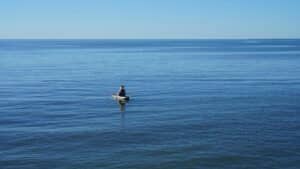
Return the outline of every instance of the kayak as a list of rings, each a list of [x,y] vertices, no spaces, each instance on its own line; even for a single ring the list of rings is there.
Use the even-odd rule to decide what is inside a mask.
[[[113,98],[117,100],[123,101],[127,101],[131,98],[128,96],[124,96],[112,95]]]

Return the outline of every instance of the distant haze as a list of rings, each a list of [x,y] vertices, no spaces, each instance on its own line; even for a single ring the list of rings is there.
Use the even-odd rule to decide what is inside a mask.
[[[136,39],[143,38],[300,38],[300,0],[253,0],[249,1],[243,0],[50,0],[46,1],[40,0],[4,0],[0,2],[0,38],[106,38],[132,38]]]

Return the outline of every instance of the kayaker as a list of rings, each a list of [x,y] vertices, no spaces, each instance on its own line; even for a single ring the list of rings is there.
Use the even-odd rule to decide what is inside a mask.
[[[120,96],[125,97],[126,95],[125,86],[123,85],[121,85],[119,91],[118,92],[118,96]]]

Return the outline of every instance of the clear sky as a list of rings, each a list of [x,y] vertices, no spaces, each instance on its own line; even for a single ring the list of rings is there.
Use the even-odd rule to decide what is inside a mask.
[[[0,38],[300,38],[300,0],[0,0]]]

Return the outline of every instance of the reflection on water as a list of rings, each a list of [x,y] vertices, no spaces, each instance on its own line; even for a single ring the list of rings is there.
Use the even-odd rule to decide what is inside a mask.
[[[124,129],[125,127],[125,112],[121,112],[121,129]]]
[[[120,101],[119,99],[118,103],[120,107],[120,111],[123,112],[126,110],[126,105],[127,101]]]
[[[120,108],[121,118],[121,128],[124,129],[125,127],[125,115],[126,105],[127,101],[122,101],[118,100],[117,102],[118,102]]]

